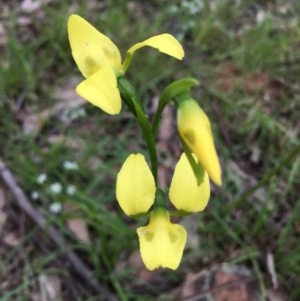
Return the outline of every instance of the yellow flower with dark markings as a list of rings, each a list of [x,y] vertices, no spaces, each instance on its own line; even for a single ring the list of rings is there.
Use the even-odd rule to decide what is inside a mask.
[[[147,46],[158,49],[159,51],[181,60],[185,54],[179,42],[171,35],[166,33],[152,37],[132,46],[127,52],[125,61],[122,64],[121,55],[117,46],[106,36],[100,32],[84,19],[77,15],[71,15],[68,22],[68,34],[73,57],[78,67],[82,74],[86,79],[77,86],[76,90],[79,95],[94,105],[100,108],[107,113],[112,115],[120,113],[121,107],[121,99],[117,84],[117,78],[125,73],[131,61],[132,56],[137,49]]]
[[[139,238],[141,255],[143,261],[148,269],[151,270],[161,267],[166,267],[172,269],[176,269],[180,263],[187,237],[187,232],[181,225],[171,223],[168,211],[164,208],[160,207],[150,208],[154,203],[156,191],[155,182],[149,167],[142,154],[131,154],[125,161],[117,177],[116,190],[116,196],[120,206],[127,215],[134,216],[145,213],[151,210],[150,221],[148,225],[137,229],[137,233]]]
[[[150,209],[154,202],[156,189],[155,184],[154,178],[144,157],[142,154],[130,154],[123,164],[119,173],[118,173],[116,185],[116,197],[122,210],[129,216],[133,216],[145,213]]]
[[[213,137],[211,126],[209,119],[205,113],[194,99],[191,98],[181,101],[178,106],[177,117],[177,125],[180,136],[190,149],[196,156],[200,163],[207,172],[212,181],[216,184],[220,186],[222,185],[221,168],[218,156],[216,150]]]
[[[160,267],[173,269],[173,270],[177,269],[180,263],[187,238],[187,233],[184,227],[178,224],[174,224],[170,222],[169,212],[162,208],[157,208],[152,211],[149,224],[148,225],[137,229],[137,233],[139,237],[141,256],[145,265],[150,271]]]

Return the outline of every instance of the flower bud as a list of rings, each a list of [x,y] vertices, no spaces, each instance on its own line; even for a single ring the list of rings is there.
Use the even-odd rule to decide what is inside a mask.
[[[198,158],[199,162],[207,172],[212,181],[216,184],[220,186],[222,185],[221,174],[221,169],[213,138],[210,122],[207,116],[194,99],[190,98],[185,100],[180,101],[178,105],[177,121],[177,125],[180,136],[190,149],[196,156]]]

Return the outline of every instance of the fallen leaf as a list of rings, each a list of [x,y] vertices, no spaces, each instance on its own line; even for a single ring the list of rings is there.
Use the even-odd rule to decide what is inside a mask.
[[[18,245],[20,240],[15,233],[11,232],[8,233],[4,236],[3,241],[7,244],[11,246],[16,246]]]
[[[40,300],[43,301],[52,301],[61,300],[61,281],[59,277],[55,275],[47,275],[43,274],[39,276],[39,284],[41,292]]]
[[[27,16],[19,16],[17,21],[19,26],[23,27],[27,27],[31,25],[33,23],[33,19]]]
[[[84,243],[89,244],[91,243],[88,228],[86,223],[83,219],[79,218],[69,218],[67,222],[68,226],[68,227],[76,237],[79,240]],[[76,206],[74,204],[70,203],[66,203],[64,206],[64,212],[69,213],[71,213],[78,210]]]
[[[221,271],[217,271],[214,277],[214,288],[221,287],[213,292],[214,301],[248,301],[253,300],[249,294],[248,290],[247,285],[243,279],[243,278],[231,273]]]
[[[86,103],[86,101],[76,93],[75,89],[81,80],[79,77],[75,76],[74,77],[70,77],[67,82],[64,83],[56,88],[53,94],[53,98],[59,100],[63,108],[74,108],[82,105]]]
[[[4,27],[3,23],[0,22],[0,47],[4,47],[6,45],[7,41],[7,36],[6,31]]]
[[[30,134],[35,136],[35,135],[39,134],[48,119],[51,115],[52,114],[52,110],[48,109],[39,113],[29,114],[24,115],[20,117],[23,123],[23,130],[24,134]]]
[[[1,232],[1,231],[7,219],[7,215],[4,211],[4,209],[3,211],[5,205],[6,205],[5,195],[3,190],[0,186],[0,234]]]
[[[37,11],[41,9],[43,5],[45,5],[52,1],[53,0],[23,0],[20,6],[22,12],[28,13],[32,13]]]
[[[69,219],[68,222],[68,226],[69,228],[81,242],[88,244],[90,244],[89,232],[88,231],[87,226],[84,220],[82,219],[76,218],[73,219]]]
[[[206,280],[209,279],[210,270],[204,270],[196,273],[190,272],[187,273],[187,274],[181,289],[181,297],[183,298],[187,298],[194,295],[207,291],[210,287],[209,286],[210,281]]]
[[[25,134],[29,134],[35,136],[39,134],[43,128],[48,119],[53,116],[57,116],[63,112],[65,117],[68,112],[84,105],[86,102],[83,98],[79,97],[75,91],[76,81],[78,84],[79,80],[71,77],[68,82],[64,83],[62,86],[58,87],[54,93],[53,98],[60,100],[52,106],[54,107],[45,109],[41,111],[32,113],[20,113],[17,117],[22,123],[23,131]],[[67,120],[68,123],[73,120]],[[66,121],[65,119],[62,121]]]
[[[68,137],[63,135],[51,135],[53,136],[49,136],[47,140],[49,144],[61,144],[63,143],[67,148],[77,150],[84,150],[86,147],[86,142],[83,140],[77,137],[75,138]]]
[[[286,294],[281,291],[272,289],[267,289],[266,294],[269,301],[285,301],[289,300],[288,296]]]
[[[2,210],[6,204],[4,191],[0,186],[0,210]]]
[[[226,301],[256,301],[253,296],[253,293],[260,292],[259,286],[249,270],[244,266],[232,266],[225,263],[220,265],[216,265],[198,272],[188,272],[184,281],[181,287],[177,288],[179,291],[180,300],[183,299],[189,301],[203,300]]]
[[[41,4],[41,1],[25,0],[21,3],[20,7],[23,12],[31,13],[40,8]]]

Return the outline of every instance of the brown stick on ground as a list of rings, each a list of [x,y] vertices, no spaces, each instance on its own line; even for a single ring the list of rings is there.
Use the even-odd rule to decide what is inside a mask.
[[[15,178],[10,170],[5,166],[4,162],[0,159],[0,175],[5,184],[6,184],[13,194],[18,205],[39,227],[46,232],[51,240],[60,248],[64,245],[64,252],[66,257],[69,261],[72,267],[78,275],[80,277],[85,281],[87,285],[97,293],[101,294],[106,300],[117,301],[117,299],[109,290],[98,283],[93,277],[92,273],[75,253],[68,247],[66,242],[57,230],[52,226],[47,225],[46,221],[42,214],[33,207],[25,194],[18,184]]]

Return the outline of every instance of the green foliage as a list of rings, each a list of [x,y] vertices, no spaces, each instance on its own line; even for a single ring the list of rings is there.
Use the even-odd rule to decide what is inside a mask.
[[[87,224],[92,234],[93,244],[83,244],[72,238],[70,244],[91,264],[96,278],[117,292],[121,300],[151,300],[170,286],[178,285],[183,278],[182,271],[166,274],[165,285],[158,291],[153,283],[138,283],[134,269],[127,265],[122,271],[115,268],[138,248],[134,230],[120,218],[114,194],[115,177],[119,167],[130,150],[143,148],[140,136],[130,119],[111,119],[89,105],[85,105],[87,115],[69,122],[62,121],[61,113],[51,115],[35,136],[23,133],[21,116],[39,113],[58,104],[52,91],[78,73],[72,60],[66,34],[66,21],[71,12],[82,14],[112,38],[123,51],[136,42],[154,34],[168,32],[180,38],[186,51],[186,58],[181,66],[145,49],[147,62],[137,55],[128,74],[134,74],[134,83],[145,97],[144,102],[150,102],[172,80],[188,76],[199,78],[200,88],[194,88],[202,107],[208,111],[217,137],[217,148],[223,162],[224,186],[213,191],[209,207],[197,221],[197,233],[202,243],[195,249],[186,250],[184,269],[202,269],[217,262],[242,263],[248,265],[260,281],[261,287],[272,287],[266,257],[269,252],[273,255],[278,280],[292,300],[298,300],[300,295],[299,282],[300,267],[299,214],[300,207],[299,190],[300,181],[299,140],[299,52],[296,47],[300,40],[299,22],[300,6],[292,1],[272,1],[260,4],[249,1],[191,1],[173,1],[171,5],[160,1],[146,2],[103,1],[103,6],[96,2],[89,7],[89,1],[74,1],[71,6],[65,1],[51,1],[51,5],[42,7],[43,18],[33,13],[24,14],[31,20],[30,26],[22,26],[17,22],[23,13],[10,6],[10,15],[2,18],[7,34],[7,41],[1,54],[0,83],[0,155],[14,173],[29,196],[35,191],[39,194],[38,200],[32,200],[37,208],[47,216],[49,224],[55,224],[65,236],[72,237],[65,223],[72,217],[79,217]],[[28,291],[39,274],[43,274],[61,254],[57,251],[43,259],[27,262],[28,266],[23,268],[23,281],[5,293],[3,300],[29,300]],[[76,207],[76,211],[53,214],[49,209],[54,202],[63,204],[71,203]],[[3,261],[7,262],[31,240],[32,230],[13,251],[7,253]],[[64,161],[77,162],[79,168],[75,171],[64,169]],[[62,185],[62,193],[51,193],[50,185],[57,182]],[[77,191],[71,196],[66,191],[68,185],[74,185]],[[41,184],[36,179],[43,173],[47,174],[47,180]],[[55,136],[62,136],[61,142],[51,142]],[[53,273],[60,275],[63,271],[59,269]],[[29,270],[33,270],[36,276],[30,276]],[[78,145],[70,148],[70,141]],[[283,161],[294,153],[290,160]]]

